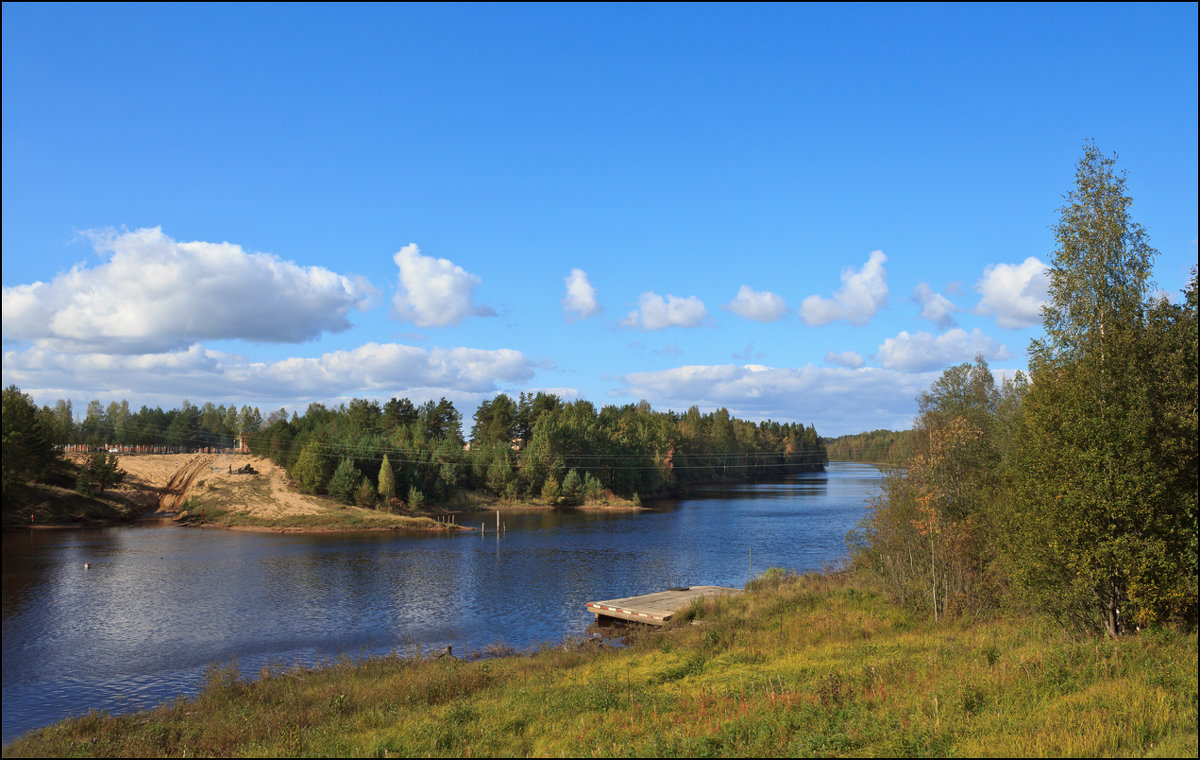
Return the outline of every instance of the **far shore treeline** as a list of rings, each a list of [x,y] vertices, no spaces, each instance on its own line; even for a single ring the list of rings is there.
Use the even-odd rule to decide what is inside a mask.
[[[626,499],[678,494],[697,484],[761,479],[793,472],[823,470],[828,457],[814,427],[768,421],[755,423],[733,418],[725,408],[704,414],[696,406],[683,413],[653,411],[646,402],[599,409],[586,400],[567,402],[549,393],[521,393],[516,401],[502,393],[479,404],[469,435],[464,434],[461,414],[446,398],[417,405],[406,398],[393,398],[384,404],[359,398],[333,408],[313,402],[302,415],[279,410],[263,418],[258,408],[188,403],[169,411],[144,407],[134,413],[126,402],[90,403],[83,421],[75,422],[69,400],[40,408],[13,386],[4,392],[6,508],[13,484],[42,479],[60,450],[116,448],[124,452],[157,453],[236,450],[242,446],[283,466],[302,492],[328,495],[342,502],[388,509],[432,505],[465,490],[511,500],[532,499],[567,506],[601,500],[612,494]]]
[[[892,466],[902,466],[913,453],[913,430],[896,431],[880,429],[872,431],[823,439],[830,461],[851,461]]]

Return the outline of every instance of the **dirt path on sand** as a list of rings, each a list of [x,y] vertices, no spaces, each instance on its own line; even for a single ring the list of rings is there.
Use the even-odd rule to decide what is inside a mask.
[[[138,454],[119,456],[119,465],[127,474],[119,488],[127,497],[150,506],[156,506],[158,513],[181,512],[190,495],[200,495],[208,499],[218,498],[230,508],[257,516],[269,518],[317,514],[329,509],[320,500],[289,490],[285,471],[266,458],[235,454],[187,454],[165,455]],[[257,474],[239,474],[235,471],[249,464]]]

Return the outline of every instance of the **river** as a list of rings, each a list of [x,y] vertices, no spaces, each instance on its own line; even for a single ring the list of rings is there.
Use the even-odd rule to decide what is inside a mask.
[[[452,645],[455,655],[471,655],[496,642],[521,649],[584,634],[592,619],[585,602],[648,593],[679,585],[740,585],[772,565],[801,571],[820,570],[845,556],[845,535],[865,513],[865,504],[879,489],[881,472],[869,465],[835,462],[825,472],[797,475],[782,481],[705,489],[639,513],[554,511],[504,514],[505,532],[495,532],[495,513],[480,518],[488,530],[449,536],[401,536],[389,533],[306,535],[191,529],[155,522],[96,530],[6,532],[3,538],[3,743],[30,730],[93,707],[122,713],[198,690],[208,664],[235,661],[248,677],[268,665],[311,664],[341,655],[430,652]]]

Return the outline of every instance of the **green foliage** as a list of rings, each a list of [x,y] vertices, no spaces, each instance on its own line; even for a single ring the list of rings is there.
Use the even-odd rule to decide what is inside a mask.
[[[2,414],[3,438],[0,454],[3,462],[3,501],[6,508],[15,495],[14,490],[28,482],[43,480],[58,462],[58,456],[47,433],[47,426],[30,397],[22,393],[14,384],[3,390]]]
[[[378,478],[378,492],[385,502],[396,496],[395,477],[387,454],[384,453],[381,463]]]
[[[567,474],[563,480],[560,490],[559,502],[564,505],[569,506],[575,506],[582,503],[584,494],[583,481],[580,477],[575,469],[571,469]]]
[[[319,443],[311,442],[303,448],[291,471],[292,477],[302,493],[313,494],[321,493],[325,488],[328,478],[325,461],[320,452]]]
[[[511,449],[506,445],[494,446],[492,457],[486,471],[485,483],[488,490],[500,496],[507,494],[510,488],[516,486],[515,479],[515,472],[511,457]]]
[[[407,496],[407,506],[413,510],[419,510],[424,506],[425,500],[424,494],[414,486],[410,486]]]
[[[911,439],[913,451],[903,469],[891,470],[869,513],[850,540],[858,551],[856,562],[883,577],[892,598],[901,604],[929,612],[935,619],[947,613],[978,612],[994,608],[999,602],[1000,586],[996,539],[997,505],[1005,503],[1000,467],[1007,438],[1002,418],[1020,400],[1025,388],[1023,376],[998,388],[986,362],[979,356],[974,363],[947,368],[929,390],[918,397],[920,412]]]
[[[481,402],[474,415],[474,424],[471,435],[472,445],[502,444],[507,447],[517,432],[518,404],[505,394],[501,394],[492,399]]]
[[[604,498],[604,488],[600,481],[589,472],[585,476],[582,489],[582,497],[584,502],[589,504],[598,503]]]
[[[373,508],[376,503],[376,490],[372,485],[369,479],[364,476],[359,484],[354,490],[353,499],[355,505],[364,508]]]
[[[103,493],[106,489],[122,481],[126,473],[118,467],[118,456],[114,453],[107,453],[103,451],[94,451],[81,466],[77,477],[76,490],[86,496],[92,496]]]
[[[830,439],[824,439],[830,460],[863,462],[902,466],[912,454],[914,431],[876,430],[864,433],[845,435]]]
[[[548,504],[557,504],[561,493],[560,483],[552,473],[545,480],[541,490],[541,497],[544,502]]]
[[[1119,634],[1133,626],[1176,620],[1196,624],[1196,378],[1194,277],[1188,302],[1177,308],[1150,298],[1149,272],[1155,252],[1146,242],[1144,229],[1129,218],[1124,174],[1113,171],[1115,161],[1088,144],[1077,169],[1076,181],[1055,231],[1058,244],[1051,271],[1050,304],[1044,309],[1045,340],[1034,341],[1030,350],[1031,387],[1024,408],[1013,459],[1018,509],[1011,515],[1012,549],[1017,579],[1026,594],[1067,624]]]
[[[354,491],[362,476],[355,467],[352,460],[347,457],[343,457],[329,480],[327,487],[330,496],[337,501],[346,504],[354,504]]]
[[[1149,274],[1153,255],[1142,228],[1129,218],[1124,176],[1114,171],[1114,160],[1087,145],[1055,234],[1058,245],[1050,274],[1050,302],[1044,310],[1045,338],[1030,344],[1031,383],[1021,378],[998,389],[984,363],[949,368],[920,400],[921,413],[912,438],[913,453],[902,470],[893,471],[867,519],[851,537],[858,564],[882,576],[893,599],[933,614],[992,611],[1005,597],[1014,605],[1048,613],[1070,628],[1118,634],[1139,627],[1176,623],[1194,628],[1197,614],[1197,308],[1195,270],[1181,305],[1151,296]]]
[[[518,402],[502,395],[484,401],[476,414],[472,445],[464,452],[460,414],[447,399],[415,406],[410,400],[394,398],[382,406],[359,398],[333,409],[314,402],[301,414],[277,410],[263,419],[256,409],[184,404],[181,410],[145,409],[129,414],[127,404],[91,404],[84,425],[71,426],[69,403],[41,413],[49,428],[69,430],[69,436],[104,440],[123,435],[133,446],[169,441],[183,451],[191,447],[233,445],[236,435],[246,432],[250,450],[284,467],[303,493],[327,493],[331,476],[342,458],[349,458],[358,472],[372,479],[381,496],[388,490],[387,468],[392,472],[391,487],[397,495],[413,486],[434,501],[444,501],[460,490],[487,490],[506,499],[538,498],[549,476],[561,485],[573,468],[581,484],[570,489],[569,502],[602,502],[607,488],[625,497],[635,492],[657,497],[680,492],[693,485],[778,477],[785,473],[823,470],[828,456],[813,427],[768,421],[756,423],[735,419],[724,408],[705,414],[694,408],[685,415],[653,411],[647,403],[599,408],[582,399],[567,404],[553,394],[521,394]],[[338,483],[338,493],[345,497],[344,483]]]

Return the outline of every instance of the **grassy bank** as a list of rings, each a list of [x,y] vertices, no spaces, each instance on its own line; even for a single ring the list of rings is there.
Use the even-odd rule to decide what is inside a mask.
[[[310,755],[388,756],[393,755],[1147,755],[1194,756],[1197,748],[1197,640],[1194,634],[1158,632],[1114,640],[1075,640],[1038,621],[1021,619],[936,626],[890,605],[865,581],[841,577],[773,575],[741,597],[707,601],[690,612],[699,624],[641,633],[627,648],[611,649],[570,642],[532,655],[468,661],[400,657],[334,662],[319,670],[262,672],[249,683],[233,668],[213,669],[203,694],[144,713],[114,718],[96,712],[40,730],[5,748],[5,756]]]
[[[185,511],[176,519],[180,524],[223,528],[289,532],[326,532],[374,530],[426,531],[448,531],[461,529],[427,516],[394,515],[373,510],[354,507],[341,507],[331,504],[328,510],[307,514],[260,515],[221,506],[208,506],[203,500],[195,499],[188,502]]]

